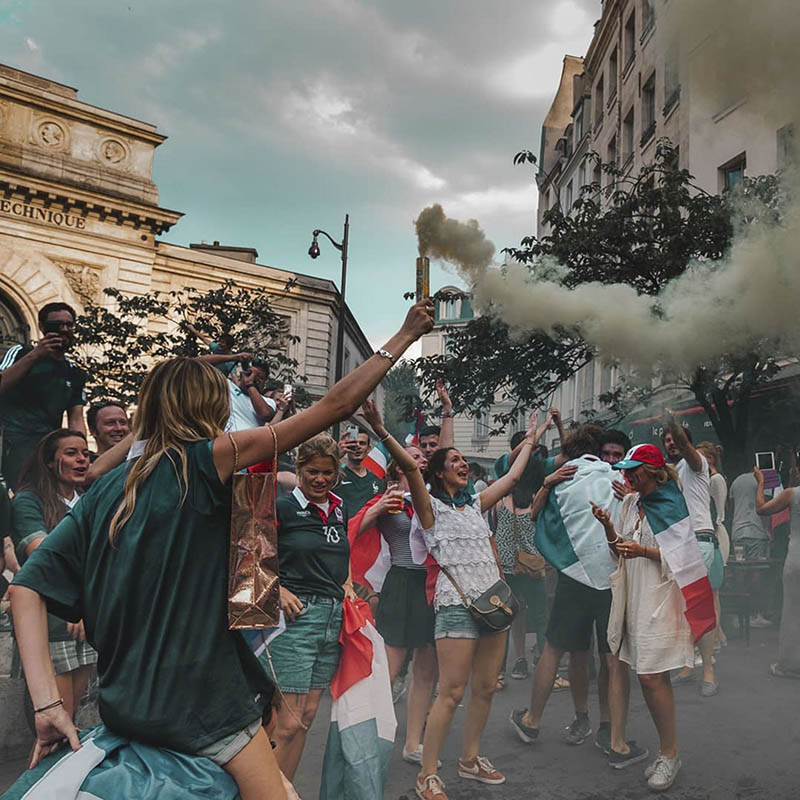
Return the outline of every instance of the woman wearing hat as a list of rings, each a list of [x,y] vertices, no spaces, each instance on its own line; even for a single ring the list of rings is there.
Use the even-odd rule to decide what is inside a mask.
[[[622,578],[613,588],[612,620],[609,625],[609,642],[616,619],[620,638],[618,657],[636,672],[648,707],[659,735],[660,751],[658,758],[645,772],[650,788],[657,791],[666,790],[673,784],[681,765],[678,755],[675,720],[675,706],[670,677],[671,670],[694,665],[693,634],[684,613],[685,606],[681,591],[660,549],[645,513],[643,498],[672,481],[677,489],[677,475],[674,468],[666,463],[662,452],[653,445],[641,445],[632,449],[614,468],[621,469],[633,492],[624,498],[616,530],[607,511],[594,506],[595,516],[604,526],[609,544],[620,560],[619,574]],[[647,758],[647,751],[632,742],[625,743],[624,726],[612,729],[612,750],[609,763],[616,767],[625,766]]]

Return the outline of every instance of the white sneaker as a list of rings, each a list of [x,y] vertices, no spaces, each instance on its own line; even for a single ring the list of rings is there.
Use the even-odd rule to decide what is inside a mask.
[[[403,760],[409,763],[420,765],[422,764],[423,745],[419,745],[415,751],[408,751],[403,748],[402,755]],[[441,768],[442,764],[441,760],[437,760],[437,769]]]
[[[768,620],[760,613],[750,617],[750,627],[761,628],[769,627],[773,624]]]
[[[651,790],[656,791],[666,791],[672,786],[676,778],[681,767],[681,762],[678,756],[671,758],[659,755],[655,762],[645,770],[645,775],[648,779],[648,785]]]

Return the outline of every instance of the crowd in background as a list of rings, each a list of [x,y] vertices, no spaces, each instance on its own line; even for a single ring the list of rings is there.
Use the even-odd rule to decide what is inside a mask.
[[[444,384],[437,384],[439,426],[426,425],[402,442],[391,436],[369,394],[408,345],[430,327],[430,305],[416,305],[396,337],[310,409],[297,412],[290,386],[274,385],[265,366],[223,332],[214,341],[192,328],[210,351],[195,359],[174,359],[156,366],[142,386],[133,421],[125,405],[111,399],[85,407],[85,374],[70,361],[76,312],[64,303],[51,303],[40,310],[38,343],[10,348],[0,364],[0,420],[3,425],[0,524],[4,542],[2,570],[14,574],[15,673],[26,675],[37,724],[33,764],[65,740],[78,747],[72,719],[94,669],[101,673],[100,714],[108,727],[130,738],[210,758],[234,777],[244,798],[290,796],[309,730],[338,666],[344,604],[366,598],[385,644],[395,696],[408,692],[402,759],[417,766],[416,793],[423,800],[446,800],[440,755],[455,712],[470,687],[457,775],[489,785],[505,782],[480,745],[495,693],[511,679],[532,679],[530,704],[511,713],[510,728],[527,745],[538,740],[550,692],[569,688],[576,712],[563,737],[574,746],[592,737],[616,770],[650,759],[649,749],[625,737],[631,669],[639,682],[659,738],[658,750],[644,773],[651,790],[668,790],[681,770],[672,686],[695,681],[704,699],[720,693],[730,616],[726,616],[726,575],[737,562],[776,567],[754,571],[743,623],[757,627],[780,623],[779,652],[768,670],[776,677],[800,677],[800,504],[793,453],[768,477],[757,467],[727,484],[719,445],[697,442],[672,414],[665,415],[661,445],[632,442],[623,431],[585,424],[565,431],[558,408],[533,417],[489,471],[454,448],[453,407]],[[277,452],[278,496],[276,507],[281,606],[286,628],[257,656],[223,620],[231,473],[269,469]],[[686,598],[647,504],[670,490],[682,498],[709,590],[712,623],[698,637],[686,618]],[[496,629],[483,623],[475,608],[498,591],[509,623]],[[600,695],[596,732],[590,720],[589,683],[594,674]],[[541,442],[551,427],[559,434],[557,453]],[[338,442],[323,431],[345,419]],[[144,632],[132,630],[141,614],[151,615]],[[169,621],[149,613],[151,608],[170,608]]]

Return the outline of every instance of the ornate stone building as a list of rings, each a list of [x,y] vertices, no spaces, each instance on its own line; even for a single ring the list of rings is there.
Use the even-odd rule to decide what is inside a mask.
[[[300,338],[288,350],[299,363],[299,372],[309,378],[308,389],[313,395],[321,395],[333,383],[339,292],[330,281],[257,263],[254,249],[200,244],[186,248],[160,240],[179,220],[183,214],[160,206],[152,172],[155,149],[167,138],[153,125],[81,102],[75,89],[0,64],[0,336],[3,346],[37,337],[36,312],[45,303],[60,299],[79,309],[88,301],[103,302],[102,289],[113,286],[127,293],[179,289],[187,285],[207,290],[229,279],[244,287],[262,287],[276,292],[275,309],[289,320],[289,332]],[[349,309],[346,314],[345,372],[372,354],[372,349]],[[289,278],[296,280],[287,294],[283,290]]]

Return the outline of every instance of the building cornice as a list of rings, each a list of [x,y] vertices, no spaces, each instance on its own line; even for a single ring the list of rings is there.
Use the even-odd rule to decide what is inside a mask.
[[[82,190],[76,187],[51,182],[5,168],[0,168],[0,192],[4,198],[18,198],[27,203],[34,201],[46,208],[54,207],[66,213],[71,213],[81,217],[113,222],[118,225],[129,225],[136,229],[143,228],[156,235],[166,232],[184,215],[180,212],[136,202],[125,198],[119,198],[103,193]]]
[[[167,139],[166,135],[158,133],[154,125],[106,110],[17,80],[0,71],[0,97],[50,113],[111,131],[158,146]]]

